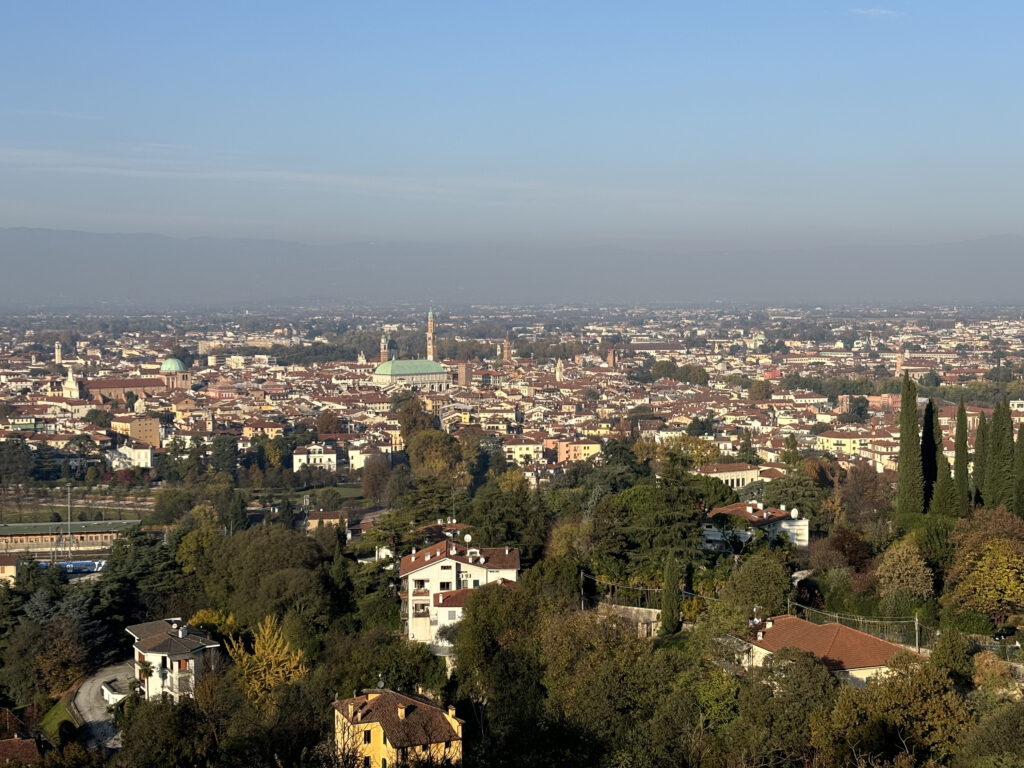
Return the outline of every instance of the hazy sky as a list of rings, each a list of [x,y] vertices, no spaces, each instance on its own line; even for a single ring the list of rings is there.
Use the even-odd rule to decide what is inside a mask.
[[[552,247],[628,244],[638,248],[776,248],[931,242],[1022,232],[1024,194],[1023,3],[924,1],[873,6],[824,0],[715,2],[481,1],[273,3],[247,2],[5,2],[0,30],[0,226],[56,227],[97,231],[284,238],[316,243],[360,241]]]

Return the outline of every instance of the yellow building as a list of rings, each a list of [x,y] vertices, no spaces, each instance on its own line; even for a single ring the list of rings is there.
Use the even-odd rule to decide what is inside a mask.
[[[443,709],[421,695],[399,693],[386,689],[364,689],[363,695],[334,702],[336,748],[345,764],[361,765],[365,768],[394,768],[420,759],[459,764],[462,757],[462,720],[455,717],[454,706]]]
[[[0,554],[0,583],[5,583],[12,588],[22,569],[22,562],[20,558],[17,554],[4,553],[6,554]]]

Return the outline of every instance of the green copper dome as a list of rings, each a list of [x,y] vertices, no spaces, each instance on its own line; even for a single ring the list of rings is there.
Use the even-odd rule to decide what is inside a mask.
[[[172,357],[166,359],[161,366],[160,371],[162,373],[173,373],[184,372],[186,369],[181,360]]]

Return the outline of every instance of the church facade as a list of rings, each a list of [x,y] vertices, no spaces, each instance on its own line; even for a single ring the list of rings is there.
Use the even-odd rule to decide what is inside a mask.
[[[63,397],[70,399],[84,399],[99,403],[115,401],[124,402],[127,391],[140,396],[160,395],[180,390],[188,390],[192,384],[192,376],[179,359],[169,358],[161,365],[160,376],[114,378],[76,379],[70,366],[61,388]]]

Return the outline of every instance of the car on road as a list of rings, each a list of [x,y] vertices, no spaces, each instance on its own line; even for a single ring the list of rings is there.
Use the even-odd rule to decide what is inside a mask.
[[[993,640],[998,641],[1003,641],[1016,634],[1016,627],[1012,626],[1005,626],[997,629],[993,634]]]

